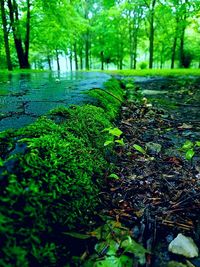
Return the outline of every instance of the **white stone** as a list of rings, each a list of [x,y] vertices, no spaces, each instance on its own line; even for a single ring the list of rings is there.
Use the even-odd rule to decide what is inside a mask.
[[[192,238],[184,236],[184,235],[180,233],[175,239],[170,242],[168,249],[169,251],[175,254],[182,255],[188,258],[191,258],[198,257],[199,250],[198,249],[198,248],[194,242]]]

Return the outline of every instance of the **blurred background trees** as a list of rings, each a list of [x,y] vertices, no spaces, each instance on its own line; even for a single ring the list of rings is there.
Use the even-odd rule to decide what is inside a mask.
[[[115,68],[119,69],[126,68],[173,68],[178,67],[182,68],[199,67],[200,63],[200,0],[194,0],[81,0],[53,0],[49,1],[37,0],[1,0],[0,63],[0,68],[7,68],[11,70],[15,68],[57,69],[80,70]]]

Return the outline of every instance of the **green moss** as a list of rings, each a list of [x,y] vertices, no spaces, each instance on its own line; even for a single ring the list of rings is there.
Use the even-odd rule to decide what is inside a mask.
[[[109,118],[103,109],[101,108],[90,105],[86,105],[84,106],[75,106],[69,109],[65,108],[59,108],[52,111],[49,113],[52,115],[52,119],[57,120],[58,116],[64,117],[65,119],[62,125],[66,130],[74,134],[78,138],[82,138],[84,141],[86,146],[96,148],[102,151],[104,143],[108,139],[108,134],[101,132],[106,128],[112,127],[111,121],[110,123]]]
[[[105,83],[105,88],[104,90],[98,89],[94,89],[90,90],[88,94],[93,97],[99,100],[98,105],[100,105],[106,112],[110,119],[111,120],[112,120],[116,117],[122,102],[124,101],[124,96],[125,92],[121,89],[120,82],[115,79],[112,79]]]
[[[91,214],[95,209],[98,203],[98,194],[100,186],[104,183],[103,175],[110,163],[105,159],[108,148],[103,147],[109,133],[102,131],[106,128],[113,127],[109,110],[105,101],[102,108],[90,105],[76,106],[69,108],[59,108],[40,118],[34,123],[16,131],[7,131],[0,133],[0,141],[2,145],[0,163],[0,235],[1,239],[0,266],[31,266],[57,266],[60,258],[68,259],[67,244],[63,243],[65,239],[63,232],[88,224]],[[123,92],[117,82],[117,86],[115,94],[122,99]],[[114,105],[113,119],[119,108],[120,102]],[[108,89],[111,94],[115,89],[115,83],[112,81],[113,87]],[[107,100],[110,108],[113,104]]]

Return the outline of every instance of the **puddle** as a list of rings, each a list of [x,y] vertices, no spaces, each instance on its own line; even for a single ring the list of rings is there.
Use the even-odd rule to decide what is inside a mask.
[[[45,114],[50,110],[59,106],[68,106],[74,104],[80,105],[86,103],[92,103],[94,100],[84,93],[90,89],[98,87],[98,88],[102,88],[104,82],[108,80],[110,76],[106,74],[94,72],[76,72],[68,73],[46,72],[40,73],[20,74],[14,74],[0,75],[0,131],[2,131],[11,128],[20,128],[34,121],[37,117]]]
[[[173,119],[182,122],[200,122],[200,79],[192,77],[188,78],[184,77],[174,78],[164,78],[166,77],[153,78],[151,79],[143,77],[140,81],[137,77],[135,80],[136,85],[141,88],[143,93],[149,100],[153,105],[168,111],[169,114],[171,114]]]
[[[154,95],[159,95],[166,94],[169,92],[165,90],[160,91],[158,90],[145,90],[144,88],[143,93],[143,94],[147,96],[147,95],[151,95],[149,96]]]

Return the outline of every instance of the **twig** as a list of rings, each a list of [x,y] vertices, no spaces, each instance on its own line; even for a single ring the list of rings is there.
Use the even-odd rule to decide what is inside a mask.
[[[123,101],[111,93],[107,91],[104,89],[97,88],[93,88],[88,91],[97,90],[102,91],[108,94],[116,99],[121,103],[123,102]]]

